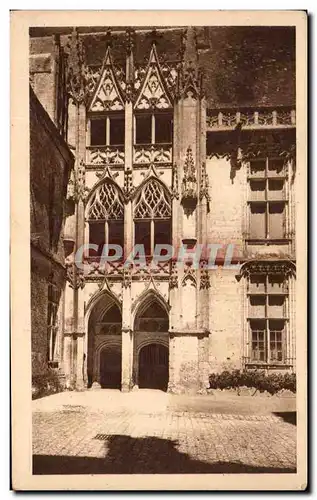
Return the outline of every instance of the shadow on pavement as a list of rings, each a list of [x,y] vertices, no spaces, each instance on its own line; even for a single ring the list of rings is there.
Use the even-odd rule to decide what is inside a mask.
[[[279,417],[283,419],[286,422],[296,426],[297,422],[297,418],[296,413],[295,411],[291,412],[273,412],[274,415]]]
[[[153,437],[137,438],[121,435],[112,435],[95,438],[105,440],[105,458],[66,456],[33,455],[33,474],[37,475],[42,474],[161,474],[196,473],[291,473],[295,473],[297,468],[259,467],[236,462],[217,462],[209,463],[193,459],[187,454],[179,452],[176,447],[179,442]]]

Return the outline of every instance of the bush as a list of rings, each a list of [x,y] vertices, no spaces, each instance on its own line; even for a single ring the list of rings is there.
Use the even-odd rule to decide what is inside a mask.
[[[262,370],[247,370],[243,371],[237,370],[230,371],[224,371],[219,374],[214,373],[210,374],[209,379],[210,389],[231,389],[233,388],[238,390],[242,387],[246,387],[255,389],[255,391],[263,392],[267,391],[271,395],[275,394],[283,390],[288,390],[296,394],[296,374],[292,373],[275,373],[267,374]]]
[[[51,368],[47,368],[41,373],[37,373],[32,376],[32,399],[36,399],[52,394],[63,391],[63,386],[60,379],[59,372],[55,369]]]

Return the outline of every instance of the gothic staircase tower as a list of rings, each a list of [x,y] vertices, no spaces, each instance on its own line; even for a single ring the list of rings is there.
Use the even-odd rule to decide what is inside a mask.
[[[205,265],[203,249],[206,243],[206,232],[208,201],[208,182],[205,165],[206,151],[206,105],[202,87],[202,78],[199,70],[195,28],[188,27],[183,45],[183,55],[179,75],[177,95],[174,109],[173,186],[173,244],[175,248],[187,248],[195,257],[172,262],[172,268],[170,290],[170,303],[172,311],[170,326],[170,374],[169,391],[176,392],[201,390],[207,388],[206,369],[208,358],[209,308],[209,275]]]

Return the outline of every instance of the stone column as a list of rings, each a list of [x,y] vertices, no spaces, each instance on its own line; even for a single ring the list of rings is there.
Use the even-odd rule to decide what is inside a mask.
[[[122,328],[122,361],[121,384],[121,388],[122,392],[129,392],[132,388],[132,333],[130,329],[126,329]]]
[[[131,324],[131,275],[129,270],[124,270],[122,289],[122,358],[121,381],[121,390],[124,392],[130,391],[132,387],[132,376],[133,354],[133,340]]]

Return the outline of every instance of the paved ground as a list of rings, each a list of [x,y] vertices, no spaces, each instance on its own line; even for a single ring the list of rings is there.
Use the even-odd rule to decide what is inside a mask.
[[[295,398],[269,398],[193,396],[171,396],[158,391],[139,391],[135,393],[123,394],[118,391],[101,391],[78,393],[65,393],[44,398],[33,402],[33,474],[167,473],[245,473],[296,472],[296,445]]]

